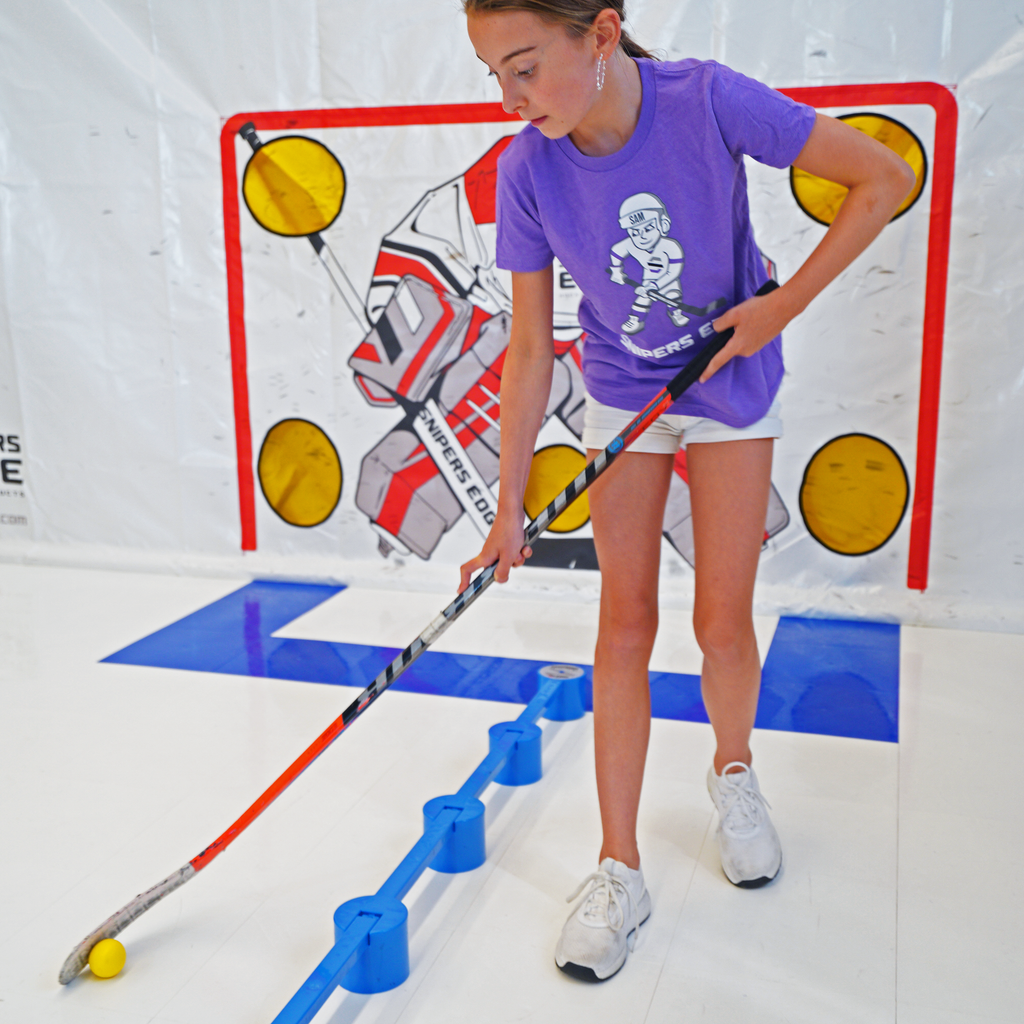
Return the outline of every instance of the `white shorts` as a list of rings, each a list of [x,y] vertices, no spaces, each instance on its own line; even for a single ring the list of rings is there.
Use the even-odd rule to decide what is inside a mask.
[[[709,418],[669,414],[664,414],[652,423],[630,446],[629,451],[674,455],[680,447],[692,443],[707,443],[747,439],[778,438],[783,435],[780,400],[776,397],[764,418],[746,427],[735,428]],[[605,448],[635,417],[638,413],[606,406],[587,393],[582,441],[586,448],[599,450]]]

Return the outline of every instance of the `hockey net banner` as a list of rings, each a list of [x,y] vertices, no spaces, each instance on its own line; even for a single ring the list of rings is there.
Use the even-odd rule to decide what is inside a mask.
[[[427,559],[458,564],[475,551],[495,509],[500,441],[500,385],[511,314],[509,276],[494,267],[494,190],[497,157],[522,125],[495,104],[240,113],[225,122],[221,137],[228,306],[242,549]],[[825,578],[924,589],[928,580],[957,110],[951,91],[932,82],[781,90],[837,117],[866,115],[920,151],[919,194],[874,245],[786,331],[785,437],[777,443],[762,573],[815,582]],[[557,362],[526,504],[573,476],[582,460],[582,335],[576,315],[580,294],[570,276],[556,262],[553,337]],[[751,215],[767,267],[784,282],[826,231],[828,196],[801,189],[785,172],[748,162]],[[587,509],[569,509],[539,555],[544,565],[596,568]],[[677,457],[664,525],[669,557],[693,564],[684,450]],[[650,315],[673,316],[673,295],[657,296]],[[839,486],[828,474],[845,458],[854,478]],[[844,526],[852,507],[861,532]]]

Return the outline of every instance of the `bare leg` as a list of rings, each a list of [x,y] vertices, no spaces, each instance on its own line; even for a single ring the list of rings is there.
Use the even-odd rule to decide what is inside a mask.
[[[623,453],[613,471],[596,482],[590,490],[590,504],[595,543],[602,574],[599,633],[594,664],[594,713],[596,772],[603,833],[600,861],[609,856],[635,869],[640,865],[635,830],[650,728],[650,701],[648,665],[658,625],[657,599],[662,523],[674,458],[669,454]]]
[[[704,656],[702,687],[705,705],[716,736],[715,772],[720,774],[725,764],[735,761],[751,764],[750,737],[756,713],[760,682],[760,664],[752,621],[752,604],[755,575],[763,539],[769,490],[773,444],[771,438],[690,444],[687,449],[695,548],[696,585],[694,615],[694,630]]]

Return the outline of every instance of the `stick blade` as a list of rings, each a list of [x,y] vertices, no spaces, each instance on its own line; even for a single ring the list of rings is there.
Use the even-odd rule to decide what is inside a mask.
[[[197,872],[190,861],[156,885],[137,896],[104,922],[77,945],[62,965],[58,978],[60,985],[67,985],[85,968],[92,948],[101,940],[115,937],[131,923],[167,895],[188,881]]]

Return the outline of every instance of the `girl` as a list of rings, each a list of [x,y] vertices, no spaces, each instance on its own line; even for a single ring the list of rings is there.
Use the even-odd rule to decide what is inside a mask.
[[[713,61],[658,62],[622,32],[623,0],[464,0],[470,40],[501,88],[503,108],[529,122],[498,162],[497,264],[513,273],[512,335],[503,372],[499,511],[480,554],[461,567],[461,590],[475,570],[496,562],[499,583],[532,552],[524,546],[523,497],[552,376],[552,258],[557,255],[581,289],[580,322],[587,334],[582,365],[587,392],[584,443],[593,459],[716,330],[736,332],[699,380],[589,491],[594,538],[602,576],[599,632],[593,672],[596,769],[603,838],[598,871],[588,876],[556,947],[556,964],[575,976],[602,981],[623,966],[634,933],[651,912],[636,840],[636,822],[650,726],[648,663],[658,627],[657,586],[664,508],[678,445],[686,444],[696,565],[694,629],[704,657],[701,688],[718,747],[707,780],[720,820],[717,835],[724,873],[736,885],[755,888],[772,880],[781,868],[781,847],[754,774],[749,744],[758,700],[761,667],[752,625],[753,586],[767,510],[773,442],[782,432],[777,392],[783,372],[780,332],[884,227],[915,182],[910,166],[879,143]],[[767,276],[749,222],[743,154],[780,168],[790,164],[848,187],[849,195],[818,247],[790,280],[764,297],[752,297]]]

